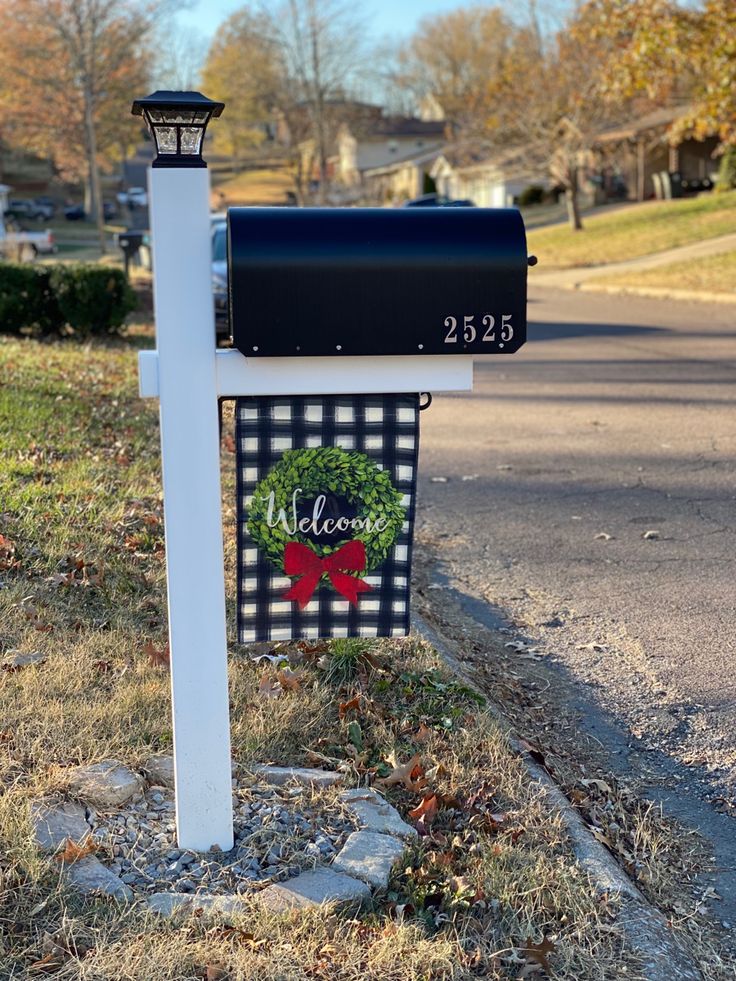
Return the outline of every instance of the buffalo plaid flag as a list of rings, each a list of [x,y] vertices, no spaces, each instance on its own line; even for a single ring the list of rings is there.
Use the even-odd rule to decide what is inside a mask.
[[[309,638],[403,636],[409,632],[409,604],[411,557],[416,491],[419,398],[416,394],[334,396],[242,397],[236,401],[236,432],[238,516],[238,640],[242,643]],[[278,569],[249,531],[249,510],[256,487],[282,459],[286,451],[331,446],[363,454],[388,474],[404,509],[403,525],[385,560],[360,578],[349,573],[366,567],[359,564],[333,562],[334,572],[320,564],[305,544],[286,545],[293,550],[285,568],[297,578]],[[350,542],[339,553],[346,556],[363,551],[362,543]],[[318,564],[310,579],[307,567],[310,559]],[[284,594],[300,595],[301,602]],[[329,587],[328,580],[344,590]]]

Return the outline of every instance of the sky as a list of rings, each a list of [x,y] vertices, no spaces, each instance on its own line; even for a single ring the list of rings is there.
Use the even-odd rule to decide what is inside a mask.
[[[386,35],[394,37],[409,35],[423,15],[444,12],[466,4],[468,0],[366,0],[362,3],[355,2],[360,14],[372,27],[371,33],[378,39]],[[182,11],[178,14],[178,20],[182,27],[200,32],[208,38],[212,36],[217,26],[233,11],[244,5],[243,0],[195,0],[190,9]]]

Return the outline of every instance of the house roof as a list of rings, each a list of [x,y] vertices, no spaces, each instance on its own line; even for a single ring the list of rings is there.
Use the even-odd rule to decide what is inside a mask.
[[[388,116],[377,120],[372,126],[368,138],[372,136],[390,137],[415,136],[434,137],[440,139],[444,138],[445,124],[442,120],[423,120],[411,117]]]
[[[387,175],[402,168],[404,166],[408,164],[419,166],[432,162],[442,153],[441,145],[438,144],[433,148],[423,150],[419,153],[408,153],[407,155],[391,161],[391,163],[381,166],[363,169],[362,174],[368,178]]]
[[[680,105],[661,108],[648,113],[638,119],[624,124],[620,124],[604,130],[596,137],[595,142],[600,144],[604,143],[619,142],[625,140],[635,140],[642,135],[653,130],[666,128],[685,113],[687,107]]]

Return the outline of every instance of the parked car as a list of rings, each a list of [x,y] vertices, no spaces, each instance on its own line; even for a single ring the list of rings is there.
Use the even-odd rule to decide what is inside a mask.
[[[6,213],[16,218],[44,220],[48,220],[52,218],[54,213],[53,205],[42,204],[37,200],[35,201],[22,199],[10,200]]]
[[[119,204],[123,206],[127,206],[132,209],[139,207],[146,207],[148,203],[147,200],[147,193],[145,189],[141,187],[132,187],[124,191],[119,192],[116,197]]]
[[[87,217],[83,205],[72,205],[64,209],[64,216],[67,221],[76,221],[83,220]]]
[[[220,215],[212,215],[212,284],[214,300],[216,339],[226,338],[230,335],[229,316],[228,278],[227,249],[227,227],[226,220]]]
[[[469,199],[450,199],[433,192],[408,201],[404,202],[403,207],[475,207],[474,202]]]
[[[20,230],[17,227],[13,228],[10,222],[6,225],[4,218],[0,214],[0,256],[6,260],[15,261],[33,261],[37,255],[54,253],[58,250],[51,231],[35,232]]]
[[[104,220],[108,221],[116,217],[117,213],[117,209],[113,203],[109,202],[103,202],[103,214]]]
[[[42,212],[42,217],[47,220],[53,219],[56,211],[56,204],[49,196],[39,196],[34,199],[34,204],[38,211]],[[36,217],[39,217],[38,213]]]

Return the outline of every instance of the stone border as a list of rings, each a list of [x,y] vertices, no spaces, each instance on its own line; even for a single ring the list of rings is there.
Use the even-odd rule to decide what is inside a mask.
[[[227,916],[243,912],[253,899],[275,912],[324,904],[365,904],[374,891],[386,889],[391,871],[404,853],[408,842],[417,837],[417,830],[404,822],[395,808],[373,789],[357,788],[343,791],[340,798],[360,829],[351,833],[329,866],[322,865],[253,893],[195,894],[160,892],[144,897],[151,911],[164,916],[196,911]],[[141,796],[146,786],[142,778],[116,759],[76,768],[69,776],[69,788],[88,805],[70,801],[63,802],[37,801],[32,804],[31,815],[37,847],[46,854],[57,853],[69,841],[82,844],[94,831],[87,817],[93,808],[111,809]],[[74,889],[85,895],[102,894],[128,903],[142,898],[92,854],[63,866],[63,876]],[[274,786],[293,784],[321,789],[342,782],[342,774],[318,769],[257,765],[250,770],[259,781]],[[173,757],[159,754],[150,758],[144,767],[150,785],[173,787]]]
[[[531,781],[540,787],[550,808],[559,814],[569,838],[573,854],[592,882],[597,894],[616,894],[621,901],[618,922],[630,950],[640,958],[647,981],[702,981],[703,975],[672,932],[666,917],[647,900],[609,852],[591,833],[581,816],[545,769],[535,763],[519,742],[510,723],[484,693],[450,649],[436,629],[417,614],[412,613],[412,628],[421,639],[430,644],[451,672],[485,699],[487,708],[494,716],[514,751],[518,753]]]

